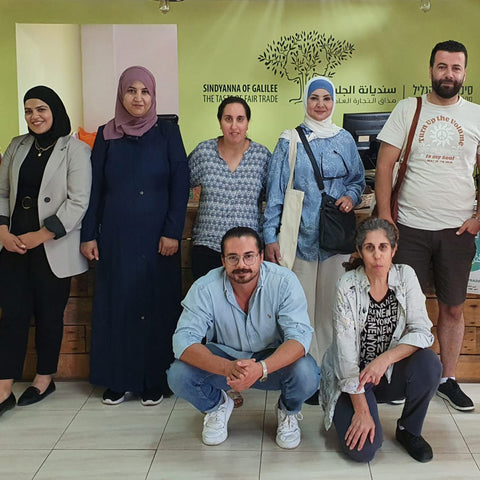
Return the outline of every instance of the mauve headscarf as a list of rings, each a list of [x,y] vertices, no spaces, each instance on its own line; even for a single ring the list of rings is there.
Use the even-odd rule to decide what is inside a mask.
[[[140,137],[156,124],[157,119],[156,106],[156,86],[154,77],[149,70],[141,66],[133,66],[126,69],[120,77],[118,87],[115,111],[115,117],[106,124],[103,133],[104,139],[107,140],[117,139],[127,135]],[[143,83],[150,93],[152,101],[151,107],[143,117],[136,117],[131,115],[125,108],[123,104],[123,99],[127,90],[135,81],[139,81]]]

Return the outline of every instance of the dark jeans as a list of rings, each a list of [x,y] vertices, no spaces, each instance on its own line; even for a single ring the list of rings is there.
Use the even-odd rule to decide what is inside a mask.
[[[0,254],[0,304],[2,311],[0,322],[0,379],[21,379],[27,346],[30,322],[33,315],[35,321],[35,343],[37,355],[37,373],[44,375],[56,373],[63,333],[63,314],[69,295],[71,278],[58,278],[52,273],[42,245],[22,255],[2,250]]]
[[[442,369],[438,356],[431,349],[419,349],[410,356],[398,362],[394,366],[390,384],[384,376],[377,386],[370,383],[365,386],[365,394],[371,415],[375,423],[375,437],[372,443],[367,439],[361,451],[356,449],[350,450],[345,441],[345,435],[350,425],[354,412],[352,403],[349,394],[342,393],[337,401],[333,420],[341,446],[346,455],[357,462],[367,462],[372,460],[377,450],[382,446],[383,434],[378,412],[377,403],[383,403],[393,400],[404,398],[406,399],[402,413],[398,423],[412,434],[417,436],[421,435],[423,424],[427,411],[429,403],[435,393],[439,383]]]

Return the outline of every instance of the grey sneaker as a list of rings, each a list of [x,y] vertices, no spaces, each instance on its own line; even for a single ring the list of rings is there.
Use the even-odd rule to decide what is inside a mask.
[[[227,439],[228,435],[228,422],[234,407],[234,401],[222,390],[222,397],[224,402],[220,405],[218,409],[212,412],[205,414],[204,421],[204,425],[202,433],[202,440],[205,445],[219,445]]]
[[[454,408],[460,411],[470,411],[475,409],[473,402],[461,389],[457,382],[453,379],[449,378],[446,382],[439,385],[437,391],[437,395],[444,399]]]
[[[300,412],[296,414],[289,414],[278,406],[276,406],[277,412],[277,418],[278,422],[276,438],[276,442],[279,447],[286,449],[291,449],[295,448],[300,444],[301,438],[301,432],[298,424],[298,420],[303,420],[303,416]]]

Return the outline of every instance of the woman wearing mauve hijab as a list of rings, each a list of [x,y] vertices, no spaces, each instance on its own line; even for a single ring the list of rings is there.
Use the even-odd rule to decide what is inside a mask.
[[[71,277],[87,270],[87,263],[80,253],[80,225],[88,205],[91,181],[90,150],[87,145],[70,136],[70,121],[62,101],[51,88],[38,86],[29,90],[24,97],[25,116],[29,133],[13,139],[6,151],[0,169],[0,305],[2,312],[0,323],[0,415],[17,404],[12,389],[14,379],[21,378],[26,350],[31,316],[35,319],[35,344],[37,356],[37,373],[32,384],[19,398],[18,405],[24,406],[39,402],[56,389],[52,376],[56,373],[63,332],[63,315],[69,294]]]
[[[343,272],[342,263],[349,258],[345,255],[336,255],[319,248],[319,225],[322,194],[315,179],[313,166],[297,133],[297,154],[295,167],[294,188],[305,192],[298,238],[296,257],[293,268],[303,286],[307,299],[310,319],[315,332],[309,352],[319,364],[325,351],[332,339],[332,311],[336,282]],[[365,186],[364,171],[355,143],[350,134],[333,123],[332,119],[335,103],[335,88],[332,82],[324,77],[315,77],[306,84],[303,100],[305,116],[301,126],[323,177],[326,193],[337,199],[338,208],[344,212],[350,211],[359,203]],[[277,262],[281,259],[277,235],[283,207],[285,191],[289,177],[289,131],[285,131],[280,137],[270,163],[267,185],[267,204],[265,212],[264,237],[266,245],[265,256],[266,260]]]
[[[99,128],[92,153],[93,182],[89,208],[82,225],[82,253],[90,260],[96,259],[96,284],[93,313],[90,379],[93,384],[106,386],[102,403],[113,405],[125,401],[127,391],[140,394],[143,405],[157,405],[169,391],[165,372],[173,358],[171,339],[180,313],[181,281],[179,242],[182,235],[189,190],[189,179],[187,159],[178,126],[156,118],[155,79],[146,68],[137,66],[128,68],[120,76],[114,118],[104,126]]]

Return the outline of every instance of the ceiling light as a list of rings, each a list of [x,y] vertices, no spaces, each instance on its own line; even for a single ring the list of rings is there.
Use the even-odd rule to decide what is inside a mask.
[[[431,10],[431,0],[420,0],[420,9],[425,13]]]
[[[179,2],[184,0],[156,0],[154,1],[159,1],[159,7],[160,11],[164,14],[168,13],[170,10],[170,3],[173,2]]]

